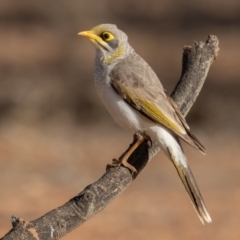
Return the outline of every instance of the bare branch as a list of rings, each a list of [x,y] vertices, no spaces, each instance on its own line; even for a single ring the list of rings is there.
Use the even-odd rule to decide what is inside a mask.
[[[200,41],[199,43],[195,42],[193,46],[185,46],[183,50],[182,68],[182,72],[181,77],[175,88],[172,93],[172,97],[185,117],[190,110],[201,90],[207,76],[210,67],[213,62],[216,58],[218,54],[219,50],[219,42],[216,36],[210,35],[205,43]]]
[[[124,167],[119,167],[109,168],[105,174],[96,182],[86,187],[83,191],[63,205],[47,213],[38,219],[28,222],[13,216],[12,221],[13,228],[1,239],[4,240],[55,240],[59,239],[83,223],[102,210],[124,190],[133,180],[131,173]],[[216,36],[210,35],[205,43],[203,42],[196,43],[192,46],[188,46],[184,47],[182,72],[181,77],[172,94],[174,100],[184,115],[188,113],[196,99],[205,81],[210,67],[217,55],[219,50],[218,45],[218,40]],[[138,170],[138,173],[145,167],[147,163],[160,149],[154,145],[149,148],[147,140],[145,140],[130,157],[128,162]],[[134,139],[133,144],[136,139]]]

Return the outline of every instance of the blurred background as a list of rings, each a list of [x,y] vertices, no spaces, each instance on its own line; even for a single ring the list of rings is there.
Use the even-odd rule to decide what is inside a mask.
[[[117,1],[101,0],[97,1],[55,0],[50,1],[44,0],[39,1],[25,0],[17,1],[1,0],[0,5],[0,187],[0,237],[11,229],[10,216],[15,215],[31,221],[66,202],[86,186],[99,178],[105,171],[106,164],[121,154],[132,140],[131,134],[123,130],[114,123],[101,103],[95,91],[93,79],[93,64],[95,52],[88,40],[77,36],[78,31],[87,30],[101,23],[114,23],[128,34],[130,43],[141,56],[146,59],[156,72],[167,90],[171,92],[180,76],[182,51],[183,45],[189,45],[196,41],[205,41],[210,33],[216,35],[220,41],[220,53],[210,70],[207,80],[199,97],[187,118],[192,129],[207,149],[207,155],[203,156],[184,144],[189,161],[213,220],[212,224],[202,226],[196,215],[172,165],[160,152],[125,192],[121,195],[102,212],[63,239],[140,239],[219,239],[239,239],[240,235],[240,160],[239,136],[240,106],[240,0],[223,1],[215,0],[184,0],[180,1],[168,0],[127,0]]]

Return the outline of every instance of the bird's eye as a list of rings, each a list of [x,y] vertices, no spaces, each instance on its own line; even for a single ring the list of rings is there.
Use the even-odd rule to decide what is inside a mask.
[[[114,36],[110,33],[108,32],[104,32],[101,34],[101,38],[105,41],[110,41],[114,39]]]

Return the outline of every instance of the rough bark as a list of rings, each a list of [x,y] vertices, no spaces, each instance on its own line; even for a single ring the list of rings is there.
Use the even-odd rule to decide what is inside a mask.
[[[88,186],[76,196],[63,205],[49,212],[35,220],[29,222],[17,217],[13,216],[11,220],[13,227],[1,240],[22,240],[26,239],[31,240],[55,240],[59,239],[83,223],[102,210],[122,192],[132,182],[134,178],[128,169],[122,166],[108,168],[105,174],[98,180],[94,183]],[[188,113],[196,99],[205,81],[210,67],[217,55],[219,50],[218,45],[218,40],[216,36],[210,35],[206,42],[196,42],[191,46],[185,46],[183,50],[183,60],[181,77],[174,90],[172,96],[184,116]],[[139,174],[147,163],[160,149],[154,145],[150,147],[146,139],[144,141],[129,158],[128,162],[136,168]],[[133,144],[136,140],[134,137]]]

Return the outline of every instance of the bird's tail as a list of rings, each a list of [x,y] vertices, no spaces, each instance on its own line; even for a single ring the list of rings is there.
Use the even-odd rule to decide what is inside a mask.
[[[212,222],[211,218],[207,210],[203,199],[199,190],[196,182],[189,166],[186,158],[183,152],[177,154],[173,154],[171,150],[172,149],[167,148],[168,152],[182,182],[189,196],[199,218],[204,225],[205,222],[209,223]]]

